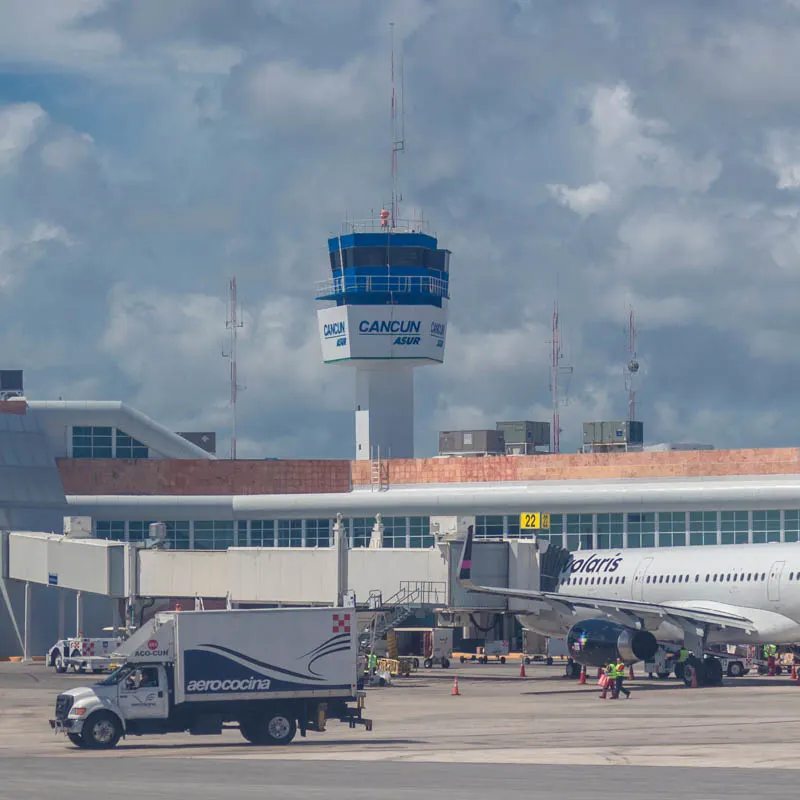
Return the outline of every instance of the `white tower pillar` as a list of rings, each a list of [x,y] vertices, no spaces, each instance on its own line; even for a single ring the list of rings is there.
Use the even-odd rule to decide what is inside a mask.
[[[356,460],[364,460],[380,457],[385,458],[414,458],[414,378],[413,367],[395,363],[389,366],[371,365],[359,365],[356,370],[356,410],[355,414]]]

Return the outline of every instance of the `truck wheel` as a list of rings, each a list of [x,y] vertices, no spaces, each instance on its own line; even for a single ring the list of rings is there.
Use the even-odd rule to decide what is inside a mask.
[[[281,710],[267,713],[264,718],[255,720],[251,719],[240,723],[240,731],[245,739],[255,745],[286,745],[292,741],[296,733],[296,723],[292,715]]]
[[[506,663],[506,659],[505,656],[501,656],[500,658],[500,662],[501,664],[505,664]]]
[[[99,711],[92,714],[84,724],[82,736],[86,747],[93,749],[110,749],[116,746],[122,734],[121,724],[115,715],[106,711]]]
[[[443,669],[445,669],[449,668],[450,664],[450,663],[449,659],[445,657],[446,658],[442,658],[441,665]]]
[[[431,669],[433,665],[433,663],[432,659],[428,658],[424,660],[423,665],[425,669]]]
[[[460,663],[465,663],[466,659],[464,656],[460,656]]]
[[[723,672],[721,662],[717,659],[712,657],[710,658],[705,658],[703,662],[703,674],[705,678],[704,685],[709,686],[720,686],[723,682]]]
[[[83,739],[80,735],[72,733],[67,734],[69,740],[76,746],[82,749],[86,749],[87,746]]]
[[[734,678],[741,677],[744,673],[744,668],[741,662],[736,661],[729,663],[727,670],[727,675]]]
[[[64,662],[62,655],[59,652],[55,657],[53,664],[56,673],[62,674],[66,672],[67,668]]]

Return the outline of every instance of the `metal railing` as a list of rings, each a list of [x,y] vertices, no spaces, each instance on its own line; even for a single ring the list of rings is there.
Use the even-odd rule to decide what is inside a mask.
[[[347,276],[326,279],[315,283],[315,289],[318,297],[351,293],[390,293],[413,294],[428,294],[436,297],[449,298],[449,282],[439,278],[420,276]]]
[[[423,219],[416,219],[400,218],[396,219],[393,228],[389,219],[388,225],[384,225],[378,216],[370,219],[360,220],[347,220],[342,225],[342,234],[355,233],[424,233],[429,235],[429,223]]]

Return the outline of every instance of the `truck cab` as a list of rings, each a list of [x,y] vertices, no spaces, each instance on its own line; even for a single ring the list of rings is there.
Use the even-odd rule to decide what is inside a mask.
[[[126,663],[100,681],[90,686],[71,689],[60,694],[57,699],[55,727],[65,731],[72,742],[78,746],[95,749],[114,746],[125,733],[163,732],[169,719],[171,689],[166,666],[159,664],[146,664]]]

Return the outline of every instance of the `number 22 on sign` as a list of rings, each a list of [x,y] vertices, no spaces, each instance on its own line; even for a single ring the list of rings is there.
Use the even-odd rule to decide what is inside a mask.
[[[524,530],[539,529],[550,529],[550,514],[537,512],[535,513],[524,513],[520,515],[520,529]]]

